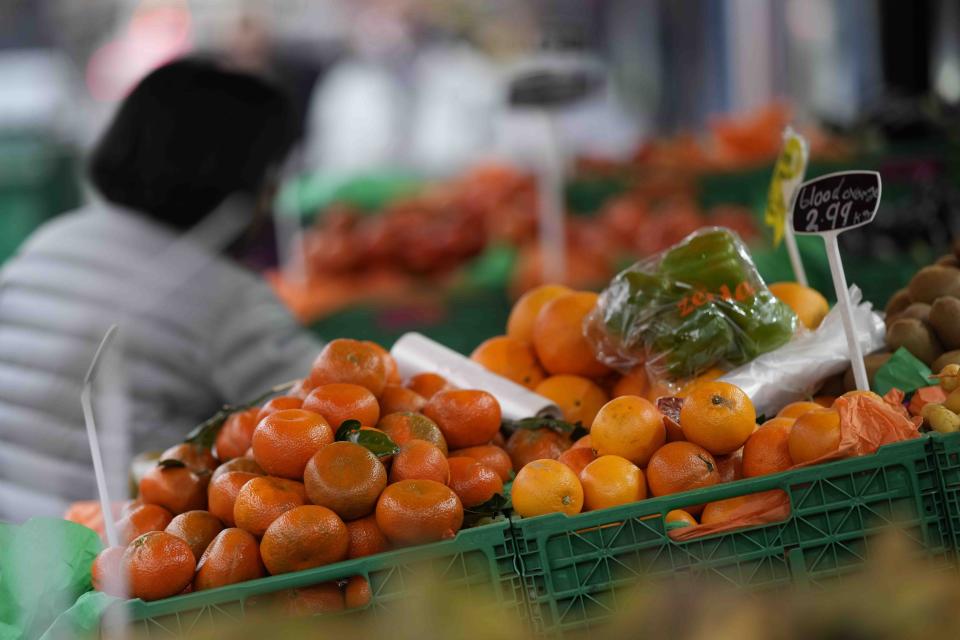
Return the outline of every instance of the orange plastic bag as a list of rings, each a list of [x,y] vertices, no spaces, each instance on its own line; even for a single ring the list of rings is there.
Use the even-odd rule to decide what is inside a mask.
[[[883,445],[919,437],[920,418],[911,418],[902,403],[904,396],[902,391],[893,388],[884,398],[884,403],[879,403],[864,394],[839,398],[834,405],[840,415],[841,440],[837,451],[812,461],[791,468],[800,468],[842,458],[872,454]],[[673,540],[682,541],[725,531],[781,521],[790,515],[789,498],[784,491],[777,489],[725,500],[728,508],[723,521],[671,530],[669,534]]]

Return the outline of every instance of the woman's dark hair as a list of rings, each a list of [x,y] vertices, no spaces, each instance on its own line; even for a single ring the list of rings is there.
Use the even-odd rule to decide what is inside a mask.
[[[261,78],[246,73],[229,70],[212,61],[191,58],[172,62],[150,73],[130,92],[89,159],[89,176],[94,186],[109,201],[142,212],[175,228],[188,229],[234,192],[257,193],[271,167],[282,161],[299,134],[292,106],[284,92]]]

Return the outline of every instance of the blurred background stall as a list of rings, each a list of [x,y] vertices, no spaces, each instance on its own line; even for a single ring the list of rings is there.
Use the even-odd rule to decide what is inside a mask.
[[[790,276],[785,249],[772,246],[762,216],[770,167],[787,123],[804,132],[811,142],[811,175],[849,166],[880,169],[887,186],[875,234],[843,237],[844,250],[856,256],[851,276],[877,305],[897,286],[872,287],[862,276],[879,268],[896,284],[941,253],[956,217],[955,105],[960,96],[959,12],[948,0],[802,0],[670,2],[666,0],[493,0],[272,0],[261,2],[238,0],[5,0],[0,6],[0,259],[10,255],[35,226],[85,200],[81,159],[127,90],[150,69],[183,54],[217,54],[234,66],[266,74],[282,83],[293,99],[301,128],[300,143],[285,167],[273,225],[263,226],[240,247],[243,261],[263,272],[298,316],[327,338],[350,328],[387,343],[407,329],[422,329],[466,352],[501,323],[512,298],[539,281],[544,262],[537,234],[542,162],[554,157],[563,176],[567,280],[582,287],[604,282],[619,266],[656,252],[705,223],[730,225],[754,244],[762,274],[773,281]],[[573,73],[570,69],[590,69],[590,90],[543,110],[517,105],[510,100],[511,82],[528,73]],[[818,244],[800,242],[814,285],[829,291],[825,264]]]

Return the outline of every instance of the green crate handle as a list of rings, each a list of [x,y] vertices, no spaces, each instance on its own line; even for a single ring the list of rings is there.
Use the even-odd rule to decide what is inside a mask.
[[[879,464],[899,462],[902,458],[901,451],[915,448],[918,438],[883,446],[873,454],[837,460],[827,463],[749,479],[745,479],[681,493],[647,499],[641,502],[647,507],[658,509],[662,520],[669,511],[780,488],[787,494],[791,507],[791,516],[794,512],[795,494],[800,491],[798,486],[834,471],[853,472],[873,469]],[[564,519],[577,520],[576,528],[587,528],[608,524],[613,520],[634,518],[637,502],[631,504],[578,514],[573,516],[557,513],[516,520],[523,523],[524,529],[534,532],[538,526],[551,527]],[[704,536],[685,541],[672,541],[676,544],[689,544],[701,541],[710,536]],[[743,527],[737,530],[766,526],[772,523],[767,523]]]

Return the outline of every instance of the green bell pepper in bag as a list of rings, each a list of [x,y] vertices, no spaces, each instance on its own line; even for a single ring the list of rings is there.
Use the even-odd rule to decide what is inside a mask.
[[[674,380],[692,377],[714,367],[730,367],[742,364],[789,341],[797,327],[797,320],[791,309],[772,295],[758,274],[743,244],[732,231],[722,228],[705,228],[693,234],[661,255],[636,264],[616,276],[601,296],[598,306],[588,321],[587,332],[601,359],[608,365],[623,369],[645,362],[649,371],[659,377]]]

